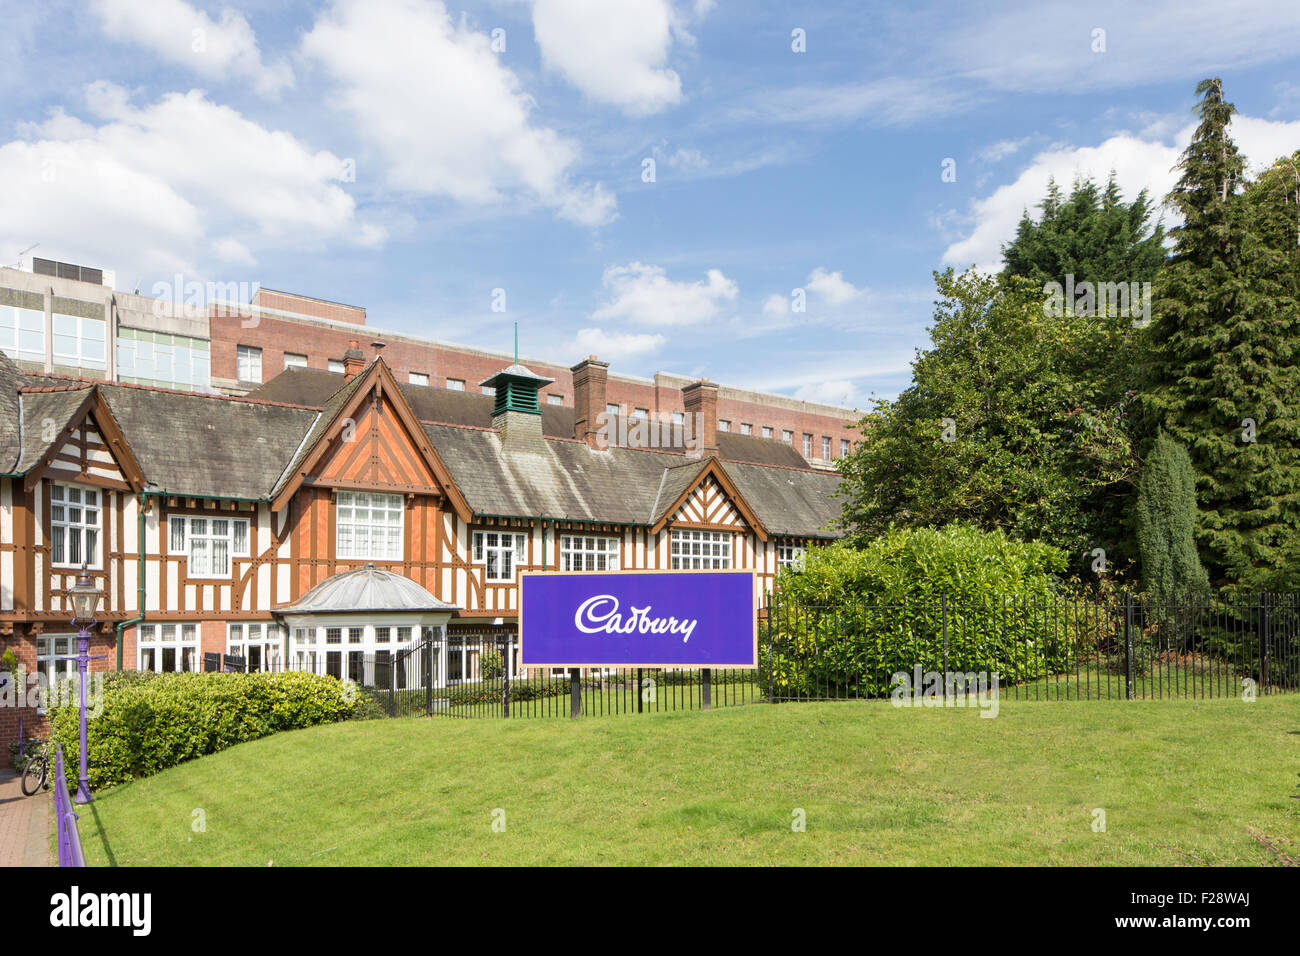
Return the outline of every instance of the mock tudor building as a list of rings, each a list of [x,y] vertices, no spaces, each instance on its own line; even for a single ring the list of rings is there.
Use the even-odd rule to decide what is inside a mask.
[[[537,395],[551,381],[516,363],[482,382],[486,395],[401,383],[381,357],[367,357],[352,343],[343,374],[291,367],[247,396],[223,396],[25,373],[0,351],[0,635],[27,671],[53,678],[76,672],[68,590],[83,567],[105,594],[92,647],[95,669],[195,670],[209,651],[243,656],[251,669],[304,667],[346,678],[363,657],[384,654],[434,633],[451,645],[469,636],[505,639],[508,668],[516,668],[517,570],[754,569],[760,591],[808,546],[835,538],[837,475],[812,468],[785,442],[717,431],[717,387],[704,379],[683,388],[684,423],[653,436],[605,418],[607,365],[592,357],[571,368],[575,408],[541,404]],[[43,728],[41,714],[26,706],[0,707],[0,744]],[[473,678],[474,664],[452,654],[442,679]]]

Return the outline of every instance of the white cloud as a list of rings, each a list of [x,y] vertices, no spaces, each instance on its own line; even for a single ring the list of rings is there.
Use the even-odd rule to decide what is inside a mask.
[[[795,390],[794,396],[805,401],[851,408],[856,407],[861,400],[855,383],[846,379],[821,381],[801,386]],[[838,449],[833,450],[838,454]]]
[[[136,108],[121,88],[100,81],[87,89],[86,99],[99,126],[56,109],[44,123],[20,125],[20,138],[0,146],[0,245],[28,244],[45,238],[60,240],[58,256],[149,272],[200,269],[215,258],[223,265],[252,266],[255,248],[275,248],[329,239],[350,243],[379,241],[383,234],[356,220],[354,200],[337,185],[343,165],[331,152],[315,152],[289,134],[261,127],[232,109],[212,103],[201,92],[173,93],[150,105]]]
[[[717,269],[708,270],[705,281],[671,281],[663,268],[634,262],[624,266],[613,266],[606,269],[603,276],[603,285],[613,298],[591,315],[594,320],[624,319],[641,325],[694,325],[716,318],[727,304],[735,299],[738,293],[738,285]]]
[[[787,319],[791,314],[791,300],[781,294],[773,293],[766,297],[763,303],[762,312],[764,317],[774,320]]]
[[[577,144],[552,130],[532,123],[533,100],[522,91],[518,78],[491,49],[489,36],[452,21],[441,0],[336,0],[302,41],[303,54],[323,67],[338,86],[329,104],[351,115],[366,140],[383,155],[388,186],[405,193],[448,197],[465,204],[515,202],[525,205],[540,202],[563,218],[592,227],[614,219],[616,200],[601,184],[573,183],[570,173],[580,154]]]
[[[1038,93],[1060,90],[1072,94],[1091,90],[1125,88],[1147,83],[1219,75],[1235,67],[1255,67],[1273,60],[1290,59],[1300,45],[1300,19],[1295,14],[1295,0],[1234,0],[1231,17],[1224,17],[1221,0],[1151,0],[1137,5],[1129,0],[1099,0],[1085,5],[1072,0],[1035,0],[1031,3],[1005,3],[969,19],[965,27],[952,32],[934,44],[937,61],[963,70],[966,76],[1002,90]],[[1105,52],[1094,52],[1093,30],[1105,29]]]
[[[1038,154],[1013,182],[1000,187],[989,196],[973,201],[968,219],[975,224],[966,237],[946,247],[942,263],[962,269],[974,264],[986,273],[1001,270],[1001,245],[1011,240],[1024,210],[1037,218],[1036,206],[1045,195],[1051,177],[1067,192],[1076,178],[1092,177],[1103,183],[1113,170],[1126,200],[1131,200],[1145,187],[1152,202],[1160,205],[1180,175],[1175,166],[1194,132],[1195,124],[1188,124],[1177,134],[1172,145],[1130,133],[1114,135],[1096,146],[1075,147],[1058,146]],[[1238,115],[1232,122],[1230,133],[1252,170],[1261,168],[1300,145],[1300,121],[1280,122]],[[1157,211],[1167,226],[1178,222],[1176,214],[1166,208]]]
[[[533,14],[534,33],[545,64],[594,101],[616,106],[628,115],[643,116],[659,112],[682,102],[681,77],[666,65],[675,33],[682,36],[672,4],[666,0],[624,0],[616,4],[605,0],[535,0]]]
[[[1017,140],[1003,140],[993,143],[976,153],[975,159],[988,163],[997,163],[1019,151],[1028,141],[1028,136]]]
[[[567,354],[587,355],[594,354],[607,361],[619,361],[647,354],[660,348],[667,340],[662,334],[610,332],[599,328],[581,328],[563,351]]]
[[[294,83],[293,73],[285,63],[264,64],[253,30],[245,18],[233,8],[223,8],[217,21],[182,0],[96,0],[95,4],[106,33],[118,40],[145,46],[166,60],[192,69],[208,80],[219,80],[234,77],[250,80],[259,92],[273,96]]]
[[[876,126],[905,126],[920,121],[926,121],[959,111],[972,101],[973,93],[969,84],[957,79],[891,77],[883,79],[836,85],[807,85],[759,92],[731,111],[732,120],[819,125],[836,125],[848,121],[861,120]]]
[[[807,289],[831,306],[841,305],[860,297],[864,290],[855,287],[844,279],[840,271],[828,272],[824,267],[817,267],[810,274],[806,283]]]

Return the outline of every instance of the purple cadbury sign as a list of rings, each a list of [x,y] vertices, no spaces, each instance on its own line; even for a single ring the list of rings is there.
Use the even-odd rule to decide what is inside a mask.
[[[561,573],[522,572],[520,621],[521,665],[527,667],[682,667],[743,668],[756,666],[757,634],[754,574],[750,571],[686,571],[678,572]]]

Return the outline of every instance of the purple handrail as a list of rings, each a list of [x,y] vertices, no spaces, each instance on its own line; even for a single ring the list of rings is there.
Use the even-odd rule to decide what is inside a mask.
[[[55,776],[54,783],[54,797],[57,828],[58,858],[59,867],[85,867],[85,861],[77,825],[78,815],[73,809],[64,768],[64,759],[61,744],[56,744]]]

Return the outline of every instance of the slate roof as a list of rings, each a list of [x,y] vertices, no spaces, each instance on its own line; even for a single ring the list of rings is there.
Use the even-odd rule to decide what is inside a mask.
[[[56,438],[45,438],[50,433],[46,426],[46,422],[52,422],[57,436],[90,394],[91,386],[81,388],[47,392],[30,392],[23,394],[23,422],[21,455],[13,472],[24,473],[37,464],[50,448]]]
[[[52,417],[61,429],[93,387],[99,389],[140,466],[150,490],[181,496],[214,496],[268,501],[368,376],[369,368],[345,383],[338,374],[300,369],[289,370],[247,398],[228,398],[138,386],[73,382],[50,376],[23,376],[0,354],[0,411],[15,410],[0,420],[0,451],[21,459],[15,473],[34,465],[43,453],[37,423]],[[698,476],[708,461],[668,451],[618,447],[600,451],[573,439],[572,409],[550,407],[542,417],[544,440],[508,445],[491,425],[491,397],[409,385],[399,386],[474,513],[485,516],[564,519],[651,527]],[[839,533],[827,529],[840,511],[834,496],[840,476],[811,469],[791,450],[801,467],[783,467],[787,457],[776,441],[720,434],[720,465],[769,534],[833,538]],[[557,424],[567,418],[567,434],[557,434]],[[15,397],[21,395],[22,413],[19,417]]]
[[[26,384],[26,378],[17,366],[4,352],[0,351],[0,474],[15,472],[20,452],[19,386]]]

